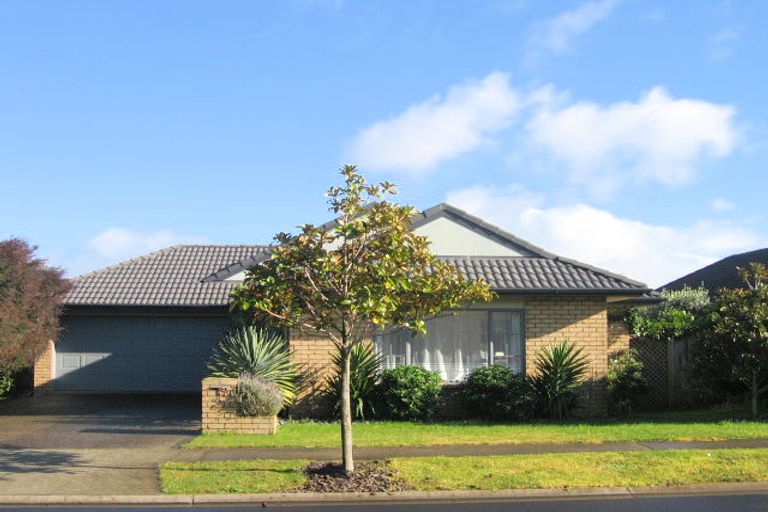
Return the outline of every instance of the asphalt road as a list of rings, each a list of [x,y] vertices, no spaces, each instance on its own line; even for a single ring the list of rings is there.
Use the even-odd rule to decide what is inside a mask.
[[[232,505],[189,507],[170,506],[162,507],[117,507],[113,506],[103,507],[0,507],[1,511],[38,512],[73,512],[85,510],[92,512],[136,511],[138,509],[149,512],[178,512],[187,510],[195,512],[219,512],[223,510],[248,512],[272,508],[277,509],[286,509],[292,512],[333,512],[341,510],[377,512],[572,512],[715,512],[768,511],[768,494],[739,494],[735,495],[699,495],[617,499],[579,499],[536,501],[514,501],[411,504],[333,504],[313,506],[290,506],[272,505],[265,507],[258,505]]]

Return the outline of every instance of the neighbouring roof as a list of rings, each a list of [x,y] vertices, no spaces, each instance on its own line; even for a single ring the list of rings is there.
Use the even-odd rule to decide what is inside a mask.
[[[75,278],[73,288],[65,300],[65,305],[73,306],[226,306],[239,274],[266,258],[269,252],[269,245],[178,245]],[[583,293],[640,296],[651,291],[645,284],[599,268],[555,255],[508,233],[450,205],[441,204],[417,215],[413,222],[415,228],[438,216],[448,216],[500,242],[514,247],[525,256],[439,256],[440,259],[452,263],[468,278],[483,278],[499,293]]]
[[[233,263],[257,257],[266,253],[269,246],[259,245],[177,245],[80,276],[73,280],[73,287],[63,302],[68,306],[222,306],[228,304],[231,291],[236,282],[230,281],[202,281],[210,274]]]
[[[697,287],[701,285],[708,289],[710,293],[714,293],[721,288],[737,288],[742,287],[744,283],[738,274],[737,267],[745,268],[751,263],[762,263],[768,265],[768,248],[765,248],[729,256],[664,285],[658,289],[680,290],[684,287]]]

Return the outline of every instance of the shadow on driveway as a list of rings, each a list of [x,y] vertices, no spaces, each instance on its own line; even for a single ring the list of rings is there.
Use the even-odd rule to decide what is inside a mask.
[[[74,468],[82,466],[84,462],[80,455],[64,451],[20,449],[0,444],[0,480],[8,480],[9,474],[30,473],[72,473]]]
[[[187,440],[198,433],[200,428],[200,395],[109,395],[63,394],[16,399],[0,404],[0,445],[34,449],[139,448],[169,448]]]

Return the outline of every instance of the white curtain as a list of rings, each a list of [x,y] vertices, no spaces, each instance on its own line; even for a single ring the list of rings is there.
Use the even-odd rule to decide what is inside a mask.
[[[494,364],[506,365],[518,372],[523,370],[522,349],[521,315],[520,311],[494,311],[472,310],[445,314],[427,320],[427,336],[414,336],[408,330],[396,330],[388,332],[378,337],[377,343],[384,360],[384,368],[391,368],[404,364],[414,364],[439,373],[445,381],[460,381],[473,370],[487,365],[490,359],[489,352],[493,340]],[[493,339],[489,341],[489,333]]]

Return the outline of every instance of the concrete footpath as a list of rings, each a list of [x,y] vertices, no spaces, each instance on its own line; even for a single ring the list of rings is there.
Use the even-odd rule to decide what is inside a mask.
[[[151,442],[144,448],[132,443],[129,448],[26,448],[0,445],[0,503],[17,495],[37,495],[36,499],[45,500],[47,496],[55,496],[58,501],[64,495],[80,496],[89,495],[95,500],[103,499],[108,500],[115,496],[129,495],[162,497],[159,485],[158,465],[166,461],[206,461],[256,459],[260,458],[281,459],[338,460],[339,449],[271,448],[182,449],[168,442],[177,438],[171,436],[165,443]],[[388,447],[357,447],[354,453],[359,460],[379,460],[394,457],[409,457],[443,455],[447,456],[564,453],[683,449],[768,448],[768,439],[715,442],[673,442],[540,445],[475,445]]]
[[[457,445],[432,446],[355,447],[355,458],[361,460],[380,460],[394,457],[459,456],[519,455],[526,454],[600,452],[666,450],[742,448],[768,448],[768,439],[746,440],[677,442],[664,441],[648,442],[611,442],[595,444],[575,443],[561,444]],[[339,448],[294,448],[256,447],[252,448],[199,448],[178,450],[173,457],[173,461],[210,461],[256,459],[282,459],[336,460],[339,456]]]

